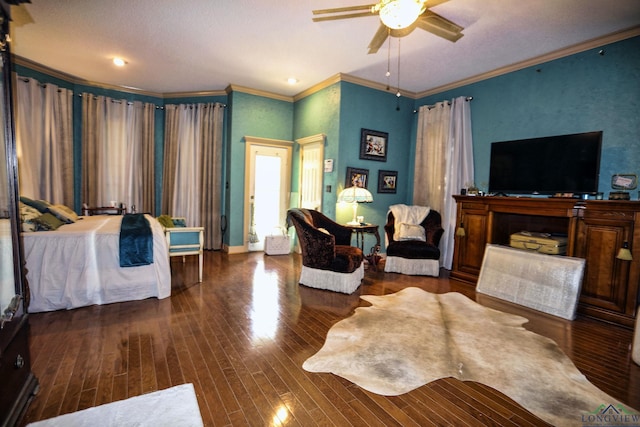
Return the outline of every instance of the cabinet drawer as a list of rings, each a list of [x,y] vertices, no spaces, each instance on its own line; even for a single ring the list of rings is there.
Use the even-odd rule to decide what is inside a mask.
[[[7,421],[3,418],[12,413],[13,406],[16,404],[16,399],[21,393],[23,385],[25,384],[30,374],[30,365],[28,343],[28,328],[22,326],[0,357],[0,376],[3,386],[3,391],[0,395],[0,425]]]

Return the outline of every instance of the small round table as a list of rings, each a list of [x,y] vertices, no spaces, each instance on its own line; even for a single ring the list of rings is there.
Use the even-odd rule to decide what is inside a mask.
[[[379,226],[375,224],[359,224],[355,225],[349,224],[343,224],[347,227],[351,229],[356,236],[356,246],[360,247],[360,248],[365,255],[365,259],[377,270],[377,257],[380,250],[380,244],[381,242],[379,232]],[[376,241],[376,245],[372,247],[370,252],[367,254],[364,250],[364,234],[374,234]]]

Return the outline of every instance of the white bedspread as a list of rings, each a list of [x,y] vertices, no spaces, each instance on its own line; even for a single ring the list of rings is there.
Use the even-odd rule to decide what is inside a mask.
[[[23,233],[27,275],[31,298],[29,312],[39,312],[73,308],[91,305],[144,299],[149,297],[166,298],[171,294],[171,274],[167,246],[162,228],[155,218],[148,216],[153,235],[154,262],[150,265],[122,268],[119,264],[119,235],[122,216],[99,215],[85,217],[75,223],[64,225],[54,231]]]

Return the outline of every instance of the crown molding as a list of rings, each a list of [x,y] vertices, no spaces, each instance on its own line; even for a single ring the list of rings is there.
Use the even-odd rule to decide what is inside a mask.
[[[509,73],[575,54],[640,35],[640,26],[636,26],[628,29],[597,38],[561,49],[533,58],[502,67],[491,71],[427,90],[417,94],[417,98],[421,98],[444,92],[450,90]]]
[[[226,89],[226,93],[230,94],[233,92],[239,92],[259,96],[283,101],[288,102],[293,102],[294,98],[290,96],[281,95],[270,92],[246,87],[238,85],[230,84]]]
[[[227,92],[224,90],[213,90],[211,91],[184,92],[175,92],[163,93],[162,97],[166,99],[182,98],[197,97],[202,97],[223,96],[227,96]]]
[[[362,78],[343,73],[338,73],[294,96],[294,101],[298,101],[336,83],[343,82],[347,82],[381,91],[388,92],[389,90],[386,85]],[[416,94],[408,91],[400,90],[401,96],[416,99]]]
[[[71,83],[164,99],[229,95],[234,91],[293,103],[339,82],[347,82],[381,91],[388,92],[387,85],[343,73],[336,74],[291,97],[274,93],[232,84],[223,90],[188,92],[158,93],[130,87],[113,85],[85,80],[72,75],[61,72],[17,55],[12,55],[14,63]],[[413,99],[422,98],[464,86],[557,59],[640,35],[640,25],[628,29],[597,38],[530,59],[509,65],[484,73],[419,92],[413,92],[400,90],[401,96]]]
[[[159,98],[163,98],[162,94],[125,86],[121,86],[108,84],[86,80],[77,77],[54,69],[22,57],[16,55],[12,55],[14,63],[21,66],[27,67],[31,69],[68,82],[72,84],[83,85],[110,90],[154,97]]]
[[[77,77],[54,69],[20,56],[16,55],[12,55],[15,64],[29,68],[33,70],[64,81],[77,85],[82,85],[134,94],[147,96],[164,99],[191,97],[220,96],[226,96],[226,92],[222,90],[216,91],[183,92],[163,93],[153,92],[131,87],[114,85],[91,81],[82,79]]]

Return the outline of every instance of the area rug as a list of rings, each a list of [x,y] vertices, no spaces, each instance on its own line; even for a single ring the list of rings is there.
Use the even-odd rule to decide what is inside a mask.
[[[202,427],[203,423],[194,389],[193,384],[184,384],[167,389],[130,398],[125,400],[114,402],[45,420],[29,424],[28,427],[89,427],[99,426],[103,427],[140,426],[160,426],[173,427],[177,426]]]
[[[525,318],[484,307],[458,293],[432,294],[417,288],[407,288],[397,293],[384,296],[361,296],[373,306],[356,308],[354,315],[337,323],[329,330],[326,341],[320,351],[305,361],[303,367],[306,371],[332,373],[349,380],[371,392],[389,396],[400,395],[437,379],[451,377],[464,381],[474,381],[497,389],[543,420],[557,426],[583,425],[583,415],[592,414],[603,408],[613,407],[617,410],[634,412],[591,384],[552,340],[524,329]]]

